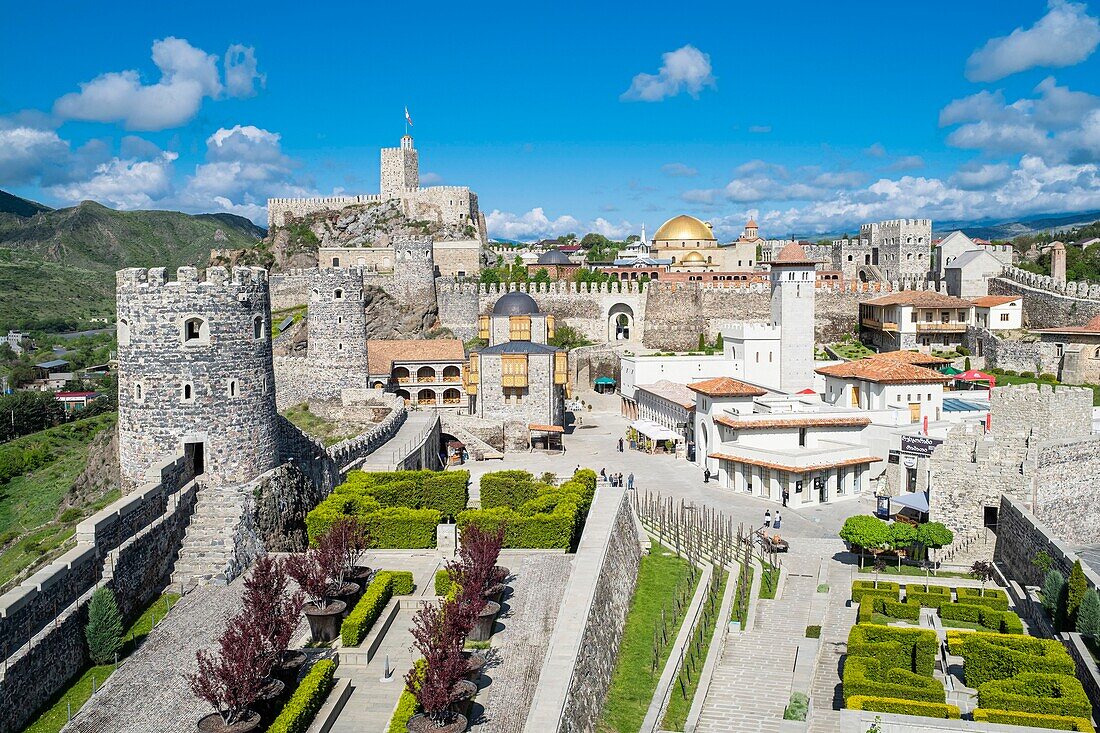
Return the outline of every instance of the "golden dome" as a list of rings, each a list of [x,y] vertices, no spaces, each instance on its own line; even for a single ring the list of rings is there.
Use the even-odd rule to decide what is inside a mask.
[[[683,262],[704,262],[704,257],[699,253],[693,251],[683,258]]]
[[[660,226],[651,239],[655,241],[682,240],[705,240],[716,241],[715,236],[708,225],[696,218],[689,215],[680,215],[670,219]]]

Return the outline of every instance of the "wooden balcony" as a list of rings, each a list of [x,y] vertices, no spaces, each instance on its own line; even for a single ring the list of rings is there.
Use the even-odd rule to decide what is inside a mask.
[[[882,321],[869,317],[863,317],[861,320],[861,325],[865,327],[883,331],[898,331],[899,329],[898,324],[894,322]]]
[[[938,322],[917,322],[916,325],[918,333],[925,332],[965,332],[967,328],[966,322],[953,321],[948,323]]]

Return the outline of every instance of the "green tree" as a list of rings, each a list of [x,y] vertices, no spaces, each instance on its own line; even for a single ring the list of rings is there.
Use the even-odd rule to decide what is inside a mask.
[[[1100,597],[1095,590],[1089,589],[1085,593],[1078,611],[1076,626],[1077,632],[1085,636],[1095,639],[1100,632]]]
[[[539,268],[536,272],[534,278],[531,280],[534,282],[543,283],[547,283],[551,282],[551,278],[547,269],[545,268]]]
[[[969,356],[967,356],[964,361],[964,370],[967,371],[971,370],[971,361]]]
[[[950,544],[954,538],[953,532],[943,524],[939,522],[927,522],[918,526],[917,531],[917,541],[924,547],[928,549],[940,549]]]
[[[1056,620],[1061,599],[1066,583],[1065,577],[1056,569],[1049,569],[1046,573],[1042,585],[1042,605],[1047,612],[1052,622]]]
[[[995,571],[992,563],[984,560],[979,560],[974,562],[970,569],[968,574],[982,583],[980,596],[984,596],[985,585],[995,577]]]
[[[719,332],[716,339],[715,344],[715,350],[723,350],[724,346],[722,333]]]
[[[1078,612],[1087,590],[1087,582],[1080,561],[1076,560],[1067,583],[1066,604],[1063,618],[1064,622],[1063,630],[1071,630],[1076,628]]]
[[[890,537],[887,524],[878,518],[868,515],[855,515],[847,519],[839,533],[840,537],[854,547],[858,546],[862,550],[866,550],[877,556],[884,549],[888,546]],[[863,563],[863,553],[861,550],[860,557],[861,568]]]
[[[698,342],[698,351],[702,351],[706,349],[706,345],[705,334],[701,333],[700,332]]]
[[[564,324],[555,325],[555,332],[553,337],[547,340],[549,345],[567,349],[571,349],[591,344],[592,342],[586,338],[578,331],[572,327]]]
[[[88,612],[89,618],[85,632],[90,657],[93,662],[100,665],[113,662],[116,654],[121,648],[123,643],[122,638],[123,631],[121,614],[118,609],[113,592],[104,585],[94,592],[89,603]]]
[[[1040,551],[1031,558],[1031,564],[1038,569],[1041,574],[1046,575],[1050,569],[1053,561],[1050,555],[1045,551]]]
[[[917,541],[918,531],[914,526],[903,522],[894,522],[890,527],[890,544],[892,548],[897,554],[897,563],[900,571],[901,561],[901,550],[908,548]]]

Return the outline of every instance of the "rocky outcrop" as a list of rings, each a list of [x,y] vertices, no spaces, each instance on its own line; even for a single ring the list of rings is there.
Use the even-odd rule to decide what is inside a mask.
[[[108,430],[104,430],[95,436],[89,445],[87,462],[84,468],[76,478],[61,504],[60,510],[83,507],[93,503],[120,485],[118,434],[116,429],[112,428]]]
[[[306,514],[323,498],[324,492],[317,487],[295,466],[290,463],[260,480],[253,490],[253,501],[252,512],[255,531],[266,549],[271,552],[300,552],[305,550],[308,542],[305,523]]]

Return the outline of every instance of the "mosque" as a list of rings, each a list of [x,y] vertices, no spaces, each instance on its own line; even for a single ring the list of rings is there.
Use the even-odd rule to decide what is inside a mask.
[[[668,260],[670,272],[698,273],[746,271],[754,269],[757,261],[756,253],[757,245],[765,240],[759,237],[756,221],[751,218],[740,238],[731,244],[720,245],[713,232],[710,224],[687,214],[683,214],[671,218],[659,227],[654,234],[649,249],[650,256],[657,260]]]

